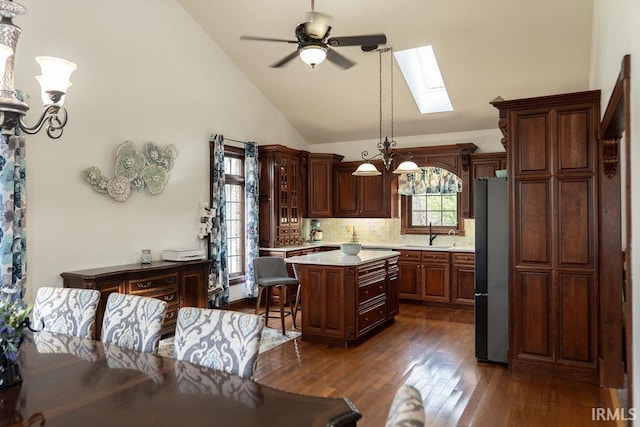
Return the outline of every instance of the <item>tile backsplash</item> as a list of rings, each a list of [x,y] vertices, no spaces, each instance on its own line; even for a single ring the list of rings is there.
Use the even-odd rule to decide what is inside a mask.
[[[330,242],[348,242],[351,238],[351,233],[346,231],[348,226],[355,227],[359,242],[367,244],[383,243],[388,244],[423,244],[428,245],[428,235],[418,235],[408,234],[402,235],[400,231],[401,225],[401,219],[340,218],[319,218],[320,227],[323,231],[323,241]],[[464,219],[464,226],[465,236],[455,236],[457,246],[473,246],[475,242],[475,219]],[[451,245],[455,238],[450,235],[438,235],[433,245]],[[309,240],[311,219],[304,218],[302,225],[302,231],[305,240]]]

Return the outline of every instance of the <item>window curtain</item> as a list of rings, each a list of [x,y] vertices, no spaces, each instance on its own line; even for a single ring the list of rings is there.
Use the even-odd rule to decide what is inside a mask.
[[[244,287],[246,296],[253,297],[257,296],[253,265],[253,259],[259,256],[259,237],[258,233],[259,217],[259,208],[258,204],[259,188],[258,146],[256,142],[247,142],[245,145],[245,233],[245,281]]]
[[[226,207],[225,186],[224,157],[224,138],[221,134],[213,136],[214,150],[213,175],[212,189],[213,197],[211,208],[214,214],[212,218],[212,230],[210,234],[209,247],[209,251],[211,263],[209,302],[210,308],[218,308],[229,304],[229,285],[227,263]]]
[[[3,298],[9,298],[12,302],[20,299],[24,296],[26,283],[26,236],[25,159],[25,138],[16,135],[2,134],[0,144],[0,255],[1,259],[0,272],[0,285]]]
[[[417,195],[429,193],[439,193],[444,194],[458,192],[462,191],[462,180],[452,172],[446,169],[437,167],[421,167],[419,173],[403,174],[399,175],[398,188],[399,195]]]

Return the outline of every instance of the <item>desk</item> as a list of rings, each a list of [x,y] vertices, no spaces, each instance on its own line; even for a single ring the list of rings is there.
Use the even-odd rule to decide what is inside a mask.
[[[31,420],[38,426],[43,419],[47,427],[64,426],[168,426],[199,425],[244,426],[354,426],[361,416],[348,399],[304,396],[273,389],[250,380],[196,365],[150,354],[131,351],[93,341],[44,332],[40,332],[29,342],[25,342],[20,349],[20,367],[24,379],[21,385],[0,389],[0,426],[15,425]]]

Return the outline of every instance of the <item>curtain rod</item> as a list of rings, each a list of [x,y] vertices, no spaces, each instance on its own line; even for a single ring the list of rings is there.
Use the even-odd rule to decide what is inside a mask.
[[[245,145],[249,143],[250,142],[235,139],[233,138],[229,138],[225,136],[222,133],[223,140],[226,140],[239,143],[241,144],[245,144]]]

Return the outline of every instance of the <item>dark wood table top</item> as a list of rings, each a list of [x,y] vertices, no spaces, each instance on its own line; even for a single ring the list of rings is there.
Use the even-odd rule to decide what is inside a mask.
[[[36,334],[22,345],[20,352],[20,370],[24,379],[21,384],[0,389],[0,425],[38,425],[71,427],[76,426],[163,426],[204,425],[237,426],[354,426],[361,416],[348,399],[305,396],[277,390],[240,377],[192,364],[150,354],[131,351],[89,340],[42,332]]]

